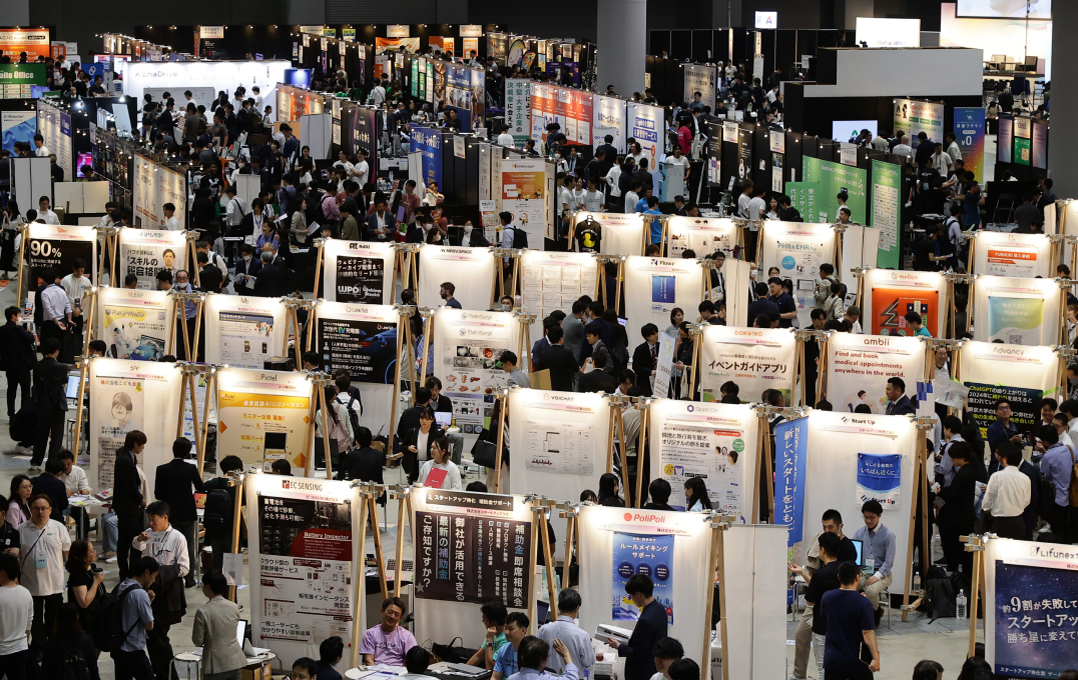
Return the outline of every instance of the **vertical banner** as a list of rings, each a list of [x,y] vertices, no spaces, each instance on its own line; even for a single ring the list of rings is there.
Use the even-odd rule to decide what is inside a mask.
[[[884,509],[897,509],[900,505],[901,467],[901,454],[885,454],[857,453],[857,491],[853,503],[862,505],[871,500],[877,500]]]
[[[156,275],[164,269],[174,273],[185,266],[186,239],[183,231],[159,231],[131,228],[120,228],[118,235],[118,257],[117,278],[122,282],[130,274],[136,274],[138,290],[157,291]]]
[[[83,259],[87,265],[86,276],[93,282],[96,268],[97,233],[95,228],[86,226],[72,226],[50,225],[36,222],[28,225],[26,249],[27,264],[29,268],[29,291],[36,289],[38,280],[46,269],[53,268],[62,276],[66,276],[72,272],[74,260]]]
[[[218,441],[219,450],[239,456],[246,465],[265,465],[266,469],[275,459],[286,459],[294,467],[303,468],[307,461],[307,439],[313,388],[305,373],[255,370],[227,367],[217,369]]]
[[[596,148],[605,143],[605,138],[608,134],[614,138],[612,144],[619,154],[625,152],[626,105],[625,101],[619,98],[594,95],[593,102],[592,140],[591,145]]]
[[[1039,122],[1034,122],[1032,132],[1032,152],[1031,163],[1034,168],[1047,168],[1049,125]]]
[[[650,171],[657,168],[658,159],[665,153],[664,111],[661,107],[629,102],[627,106],[627,135],[635,139],[640,145],[642,151],[648,159],[648,167]]]
[[[140,361],[159,361],[167,352],[168,341],[173,335],[176,317],[168,293],[164,291],[136,290],[104,286],[97,289],[98,326],[97,337],[106,343],[106,357]]]
[[[135,160],[134,201],[134,227],[150,229],[166,223],[163,206],[167,203],[172,203],[175,207],[175,216],[182,229],[186,224],[186,175],[157,164],[146,158],[136,155]]]
[[[708,325],[704,330],[700,372],[701,396],[702,401],[717,401],[721,398],[720,389],[723,383],[733,380],[740,388],[739,396],[746,403],[761,401],[760,396],[765,389],[777,389],[782,393],[787,406],[794,405],[794,388],[796,383],[795,358],[797,347],[794,329],[777,329],[740,328]]]
[[[870,225],[878,229],[879,239],[879,251],[877,257],[877,267],[889,269],[901,269],[900,230],[902,175],[901,166],[873,159],[871,163],[872,184],[871,197],[872,203]]]
[[[1010,117],[1005,117],[1001,116],[998,120],[997,149],[997,163],[1008,163],[1012,162],[1013,155],[1014,135],[1014,119]],[[977,178],[982,181],[985,178]]]
[[[796,564],[804,563],[801,548],[803,529],[808,438],[808,420],[804,418],[785,421],[776,425],[774,432],[776,453],[775,486],[774,490],[776,523],[788,527],[787,547],[788,551],[787,561]],[[788,603],[793,602],[790,596]]]
[[[546,235],[546,209],[547,205],[546,178],[546,162],[542,159],[504,159],[500,161],[502,210],[513,214],[513,226],[522,228],[528,233],[529,247],[539,249]]]
[[[317,341],[315,345],[321,356],[323,370],[331,374],[340,369],[348,370],[353,383],[369,383],[385,385],[392,385],[395,377],[399,315],[392,306],[379,304],[365,305],[336,302],[319,301],[315,307],[314,318]]]
[[[893,103],[894,108],[893,129],[902,131],[910,136],[912,147],[916,148],[919,142],[918,137],[919,132],[925,132],[930,142],[942,142],[944,114],[944,103],[907,99],[895,99]]]
[[[283,298],[268,298],[214,294],[208,294],[203,304],[204,313],[205,355],[206,363],[257,369],[261,369],[268,360],[283,357],[287,350],[285,329],[287,312]]]
[[[700,92],[703,105],[710,107],[713,112],[715,111],[716,92],[716,67],[687,63],[682,65],[684,88],[682,101],[693,103],[695,92]]]
[[[442,148],[443,144],[442,133],[429,128],[417,125],[411,125],[409,131],[411,142],[411,153],[420,152],[422,158],[419,171],[419,178],[425,186],[429,186],[432,182],[436,182],[441,190],[442,186]]]
[[[803,181],[820,184],[817,194],[818,207],[817,212],[817,222],[837,222],[838,205],[836,196],[841,192],[846,192],[849,196],[847,204],[852,213],[851,220],[862,225],[866,222],[867,190],[867,176],[866,170],[851,166],[802,156],[802,169]]]
[[[393,303],[395,251],[390,243],[362,242],[351,242],[339,239],[328,239],[324,247],[323,271],[325,276],[324,293],[326,300],[347,303],[357,303],[369,305],[388,305]]]
[[[349,482],[259,474],[247,476],[246,493],[253,639],[282,658],[290,659],[317,654],[321,642],[332,635],[350,641],[353,626],[363,626],[363,621],[353,621],[355,611],[353,577],[363,568],[354,564],[352,527],[359,526],[359,509]]]
[[[973,172],[978,182],[984,182],[984,157],[986,126],[985,113],[984,107],[956,107],[954,111],[954,129],[957,143],[961,152],[965,170]]]
[[[521,148],[529,137],[531,133],[530,79],[522,78],[506,78],[505,83],[505,121],[514,140],[514,147]]]
[[[613,571],[612,589],[616,596],[612,604],[612,618],[616,621],[638,621],[640,611],[625,592],[625,583],[635,574],[644,574],[652,580],[654,586],[653,597],[666,611],[667,625],[674,625],[673,576],[674,536],[638,534],[619,531],[613,531]]]
[[[546,140],[546,126],[551,123],[558,123],[568,142],[586,145],[592,145],[593,97],[591,93],[575,89],[539,83],[530,83],[531,137],[537,140]]]
[[[128,433],[137,429],[146,434],[148,442],[140,459],[140,466],[146,475],[148,488],[153,490],[157,466],[172,459],[170,442],[174,441],[179,416],[180,384],[183,379],[179,364],[94,358],[89,361],[88,391],[90,403],[94,406],[89,409],[89,442],[90,464],[86,471],[91,489],[108,489],[113,487],[116,451],[122,446]]]
[[[1022,116],[1017,116],[1013,119],[1014,127],[1014,144],[1013,163],[1020,165],[1030,165],[1031,159],[1031,155],[1032,119]]]

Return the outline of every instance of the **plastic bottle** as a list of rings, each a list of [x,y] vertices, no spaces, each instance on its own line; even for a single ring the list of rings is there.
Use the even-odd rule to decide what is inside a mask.
[[[919,573],[915,573],[913,577],[913,592],[919,594],[921,591],[921,578]]]
[[[967,599],[964,593],[964,589],[961,589],[959,594],[956,599],[956,618],[959,620],[965,620],[967,617]]]

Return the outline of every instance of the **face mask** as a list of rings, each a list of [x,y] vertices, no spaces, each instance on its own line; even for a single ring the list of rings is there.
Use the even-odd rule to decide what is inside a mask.
[[[473,227],[470,225],[465,225],[464,228],[464,232],[466,235],[471,233],[473,231]]]
[[[501,310],[505,312],[511,311],[512,307],[511,305],[507,304],[502,304],[501,306]]]
[[[250,255],[243,255],[242,257],[245,262],[249,262],[252,260],[252,256]]]

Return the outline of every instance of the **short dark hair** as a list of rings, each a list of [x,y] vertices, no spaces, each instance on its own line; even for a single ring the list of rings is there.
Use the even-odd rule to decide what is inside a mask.
[[[954,433],[960,432],[963,426],[961,419],[954,415],[948,415],[942,420],[941,427],[946,430],[949,430]]]
[[[842,585],[852,585],[858,580],[860,573],[860,569],[853,561],[846,561],[839,564],[838,571],[839,580]]]
[[[43,355],[48,355],[59,351],[61,347],[60,341],[54,337],[48,337],[41,344],[41,348],[40,350]]]
[[[674,660],[681,659],[684,655],[684,649],[680,641],[675,638],[669,637],[665,637],[656,641],[652,649],[652,656],[656,658],[667,660]]]
[[[430,389],[425,387],[420,387],[416,389],[415,400],[417,404],[429,402],[432,397],[432,393]]]
[[[837,509],[828,509],[823,513],[822,518],[822,522],[832,521],[836,524],[841,525],[843,522],[841,514]]]
[[[410,674],[423,674],[428,668],[430,661],[430,653],[419,645],[415,645],[405,654],[405,666]]]
[[[403,615],[407,610],[402,599],[393,595],[383,601],[380,611],[385,611],[390,606],[397,606]]]
[[[21,574],[20,564],[18,558],[11,554],[6,552],[0,554],[0,570],[6,574],[9,580],[16,580],[20,578]]]
[[[528,668],[538,670],[549,654],[550,648],[547,642],[537,637],[529,635],[524,638],[519,645],[517,653],[518,657],[518,666],[521,668]]]
[[[828,532],[823,532],[818,539],[820,549],[826,552],[828,556],[837,558],[841,543],[841,539],[835,534]]]
[[[54,475],[58,475],[64,473],[64,466],[62,460],[58,457],[53,457],[55,458],[48,459],[45,464],[45,472]]]
[[[555,344],[564,337],[564,333],[563,329],[559,326],[551,327],[547,332],[547,338],[550,343]]]
[[[147,437],[141,430],[133,430],[126,434],[123,448],[130,449],[137,445],[145,445],[147,442]]]
[[[146,573],[157,573],[159,569],[159,565],[155,559],[147,555],[146,554],[128,566],[130,566],[129,572],[132,577],[140,576]]]
[[[834,273],[834,266],[829,263],[824,263],[819,266],[820,273],[827,275],[830,275]]]
[[[214,569],[205,573],[202,578],[202,582],[204,586],[209,587],[211,591],[216,595],[223,595],[228,589],[228,584],[227,579],[223,573],[219,570]]]
[[[645,338],[658,333],[659,329],[657,327],[655,323],[649,323],[644,325],[641,329],[641,336]]]
[[[923,325],[923,319],[921,315],[913,311],[905,313],[904,318],[907,323],[914,324]]]
[[[559,612],[569,612],[576,611],[581,606],[582,602],[579,592],[571,588],[563,588],[558,595],[558,608]]]
[[[527,629],[530,624],[530,621],[528,617],[524,612],[515,611],[507,614],[505,618],[505,625],[512,623],[517,627],[523,629]]]
[[[193,445],[191,441],[185,437],[177,437],[172,444],[172,451],[174,458],[187,458],[192,450]]]
[[[342,657],[344,648],[343,640],[338,636],[332,636],[321,642],[319,649],[320,662],[332,664]]]
[[[913,676],[912,680],[936,680],[944,670],[943,666],[939,663],[933,660],[926,659],[921,661],[916,664],[913,672]],[[953,136],[953,133],[948,133],[949,136]]]
[[[1072,399],[1065,399],[1059,406],[1059,410],[1064,413],[1070,418],[1078,416],[1078,400]]]
[[[160,500],[158,500],[148,505],[146,509],[146,514],[161,517],[166,517],[170,515],[170,508],[167,502]]]
[[[1009,399],[1004,398],[1000,398],[995,401],[993,410],[998,410],[1001,405],[1006,404],[1009,406],[1011,406]]]
[[[506,350],[501,353],[499,361],[502,363],[511,363],[517,366],[518,362],[518,359],[516,354],[510,350]]]
[[[278,474],[287,475],[291,475],[291,464],[288,460],[282,459],[276,459],[271,465],[271,471]]]
[[[667,503],[671,494],[671,486],[665,479],[657,478],[650,482],[648,488],[648,493],[653,503],[663,504]]]
[[[74,461],[75,459],[74,453],[67,449],[63,449],[57,454],[57,458],[61,461],[68,460]]]
[[[317,673],[317,663],[312,659],[308,657],[300,657],[295,660],[292,665],[292,669],[294,672],[297,668],[302,669],[311,677],[316,677]],[[282,126],[282,129],[287,126]]]
[[[963,441],[959,441],[954,443],[946,450],[951,459],[959,459],[965,461],[971,460],[972,454],[972,449],[969,443]],[[1045,426],[1048,427],[1055,433],[1054,429],[1049,426]]]
[[[675,662],[666,670],[671,680],[700,680],[701,675],[699,666],[693,659],[683,657]]]
[[[627,594],[631,595],[639,593],[647,597],[651,597],[654,589],[654,585],[650,577],[645,574],[637,573],[630,577],[625,584],[624,588]]]
[[[506,607],[502,604],[498,602],[489,602],[481,605],[481,612],[489,621],[497,626],[504,626],[506,622],[506,618],[508,613]]]
[[[861,510],[862,513],[870,513],[879,516],[883,514],[883,508],[879,501],[874,499],[870,499],[863,504]]]
[[[243,461],[237,455],[228,455],[218,462],[218,472],[225,473],[243,469]]]
[[[897,376],[893,376],[887,379],[887,383],[893,387],[898,389],[904,393],[906,388],[905,383],[903,379]]]

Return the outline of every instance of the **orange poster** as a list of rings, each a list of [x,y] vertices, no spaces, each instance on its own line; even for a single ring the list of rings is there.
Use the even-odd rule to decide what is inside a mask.
[[[932,333],[936,328],[939,309],[939,291],[921,291],[905,288],[872,288],[872,305],[871,334],[878,335],[909,336],[914,334],[907,327],[905,316],[909,311],[919,313],[923,325]]]
[[[0,29],[0,51],[5,56],[11,57],[12,62],[18,62],[21,52],[26,52],[28,61],[35,62],[39,55],[42,59],[51,57],[50,31],[46,27],[36,29]]]

